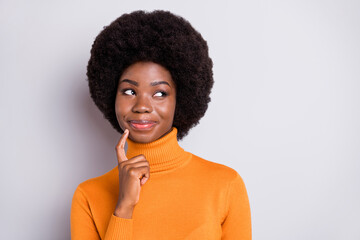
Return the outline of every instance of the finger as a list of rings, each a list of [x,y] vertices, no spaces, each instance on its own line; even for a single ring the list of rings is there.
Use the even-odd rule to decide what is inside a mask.
[[[128,173],[131,178],[135,179],[135,178],[140,180],[143,176],[149,176],[149,168],[150,170],[149,166],[141,166],[143,167],[139,167],[135,168],[133,167],[128,170]]]
[[[125,152],[125,144],[129,134],[129,130],[127,129],[126,128],[120,139],[116,147],[116,151],[117,157],[119,163],[127,160]]]
[[[150,174],[148,170],[146,173],[145,171],[145,174],[141,177],[140,184],[141,186],[145,184],[148,180],[150,176]]]
[[[144,166],[148,166],[149,168],[149,163],[146,161],[141,161],[130,163],[128,162],[131,160],[126,160],[128,161],[124,161],[118,165],[121,167],[121,168],[126,170],[127,169],[140,167]]]

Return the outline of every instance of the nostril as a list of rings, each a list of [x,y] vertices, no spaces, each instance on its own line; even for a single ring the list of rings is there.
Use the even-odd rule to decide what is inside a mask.
[[[133,112],[138,113],[148,113],[152,112],[152,108],[151,103],[150,101],[142,99],[139,99],[136,103],[133,108]]]

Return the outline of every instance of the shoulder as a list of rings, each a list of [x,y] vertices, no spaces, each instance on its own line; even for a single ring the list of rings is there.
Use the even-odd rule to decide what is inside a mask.
[[[108,172],[100,176],[89,179],[79,184],[76,190],[77,192],[81,192],[84,195],[89,195],[98,194],[104,191],[111,191],[115,186],[116,188],[117,180],[116,178],[118,174],[118,170],[116,166],[115,168],[114,168]]]
[[[228,166],[218,163],[207,160],[193,154],[192,155],[192,161],[193,167],[195,167],[197,171],[203,172],[209,176],[211,176],[217,181],[223,181],[223,183],[230,183],[241,177],[240,176],[236,170]]]

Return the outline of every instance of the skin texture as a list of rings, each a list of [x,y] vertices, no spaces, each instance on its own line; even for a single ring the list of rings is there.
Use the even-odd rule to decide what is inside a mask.
[[[138,203],[140,194],[141,186],[144,185],[150,176],[150,171],[149,162],[146,160],[144,155],[140,155],[130,159],[127,159],[124,148],[126,140],[130,132],[126,129],[119,142],[116,147],[117,159],[118,159],[119,179],[119,195],[117,205],[114,212],[114,215],[119,217],[131,219],[134,208],[137,203]]]
[[[125,143],[128,137],[135,142],[144,143],[152,142],[160,138],[170,132],[172,128],[176,103],[176,90],[175,85],[168,70],[158,64],[151,62],[137,62],[127,68],[120,78],[118,88],[115,105],[116,116],[120,126],[124,131],[116,147],[119,173],[119,195],[117,205],[113,215],[124,218],[132,218],[132,214],[135,206],[139,200],[141,186],[144,185],[150,176],[150,169],[149,164],[144,155],[140,155],[127,160],[125,152]]]
[[[120,126],[123,130],[128,129],[130,130],[129,138],[135,142],[144,143],[152,142],[160,138],[172,129],[176,102],[176,88],[169,71],[160,65],[152,62],[138,62],[126,68],[121,76],[119,81],[115,104],[115,110],[118,122]],[[142,129],[137,129],[130,121],[149,121],[153,124],[150,128]],[[147,124],[141,124],[144,126]]]

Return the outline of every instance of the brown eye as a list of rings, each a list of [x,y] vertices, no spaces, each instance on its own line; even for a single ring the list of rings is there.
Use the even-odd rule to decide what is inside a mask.
[[[123,92],[124,95],[135,95],[135,92],[131,89],[125,89]]]
[[[163,97],[167,96],[167,93],[162,91],[158,91],[160,92],[157,92],[153,95],[156,97]]]

